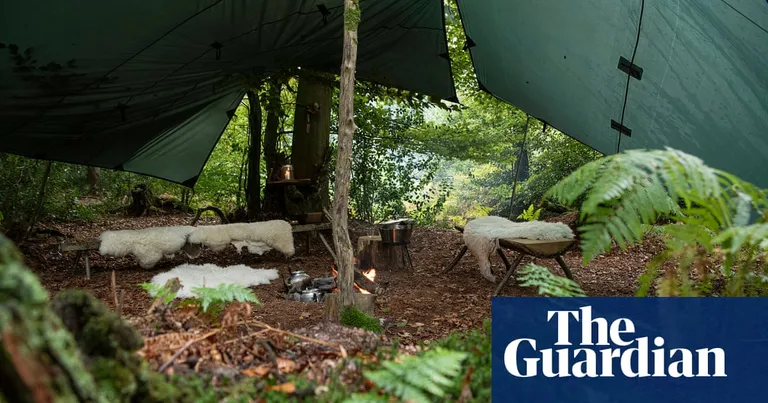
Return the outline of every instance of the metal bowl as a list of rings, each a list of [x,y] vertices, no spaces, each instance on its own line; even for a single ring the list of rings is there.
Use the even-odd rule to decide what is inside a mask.
[[[398,219],[396,220],[392,220],[379,223],[378,228],[382,241],[382,243],[400,245],[409,243],[415,222],[415,220],[409,219]]]

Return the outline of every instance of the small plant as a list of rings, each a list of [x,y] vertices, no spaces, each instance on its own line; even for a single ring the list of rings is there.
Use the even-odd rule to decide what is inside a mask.
[[[146,291],[147,291],[152,298],[162,298],[165,305],[169,304],[177,297],[177,292],[173,292],[170,288],[165,287],[165,286],[153,283],[143,283],[139,285]]]
[[[519,276],[520,286],[525,287],[537,287],[540,295],[559,297],[566,297],[587,296],[577,283],[570,279],[552,274],[547,268],[533,264],[529,264],[519,270]]]
[[[542,208],[536,209],[535,209],[533,204],[531,204],[528,208],[521,213],[517,218],[526,221],[535,221],[539,219]]]
[[[262,305],[261,301],[256,297],[252,290],[244,286],[237,284],[221,284],[215,288],[205,287],[196,287],[191,290],[195,297],[200,300],[200,305],[203,312],[207,312],[210,307],[217,311],[221,311],[228,304],[235,301],[242,302],[249,302],[254,303],[260,306]]]
[[[340,323],[345,326],[354,327],[374,332],[375,333],[381,333],[382,329],[380,321],[360,311],[356,308],[352,306],[345,306],[340,314]]]
[[[456,378],[461,374],[462,363],[468,354],[437,347],[417,356],[402,355],[395,360],[382,362],[380,370],[366,371],[362,374],[379,388],[404,401],[419,403],[432,402],[434,397],[439,398],[445,397],[448,389],[454,386]],[[346,400],[345,403],[368,401],[386,401],[370,393],[365,395],[357,394]]]

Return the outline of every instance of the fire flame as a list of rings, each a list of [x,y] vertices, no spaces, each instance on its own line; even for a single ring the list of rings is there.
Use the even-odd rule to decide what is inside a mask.
[[[362,273],[362,274],[371,281],[374,282],[376,277],[376,272],[375,268],[372,268]],[[371,294],[370,292],[360,287],[355,283],[353,283],[354,288],[361,294]],[[338,277],[338,272],[333,264],[331,267],[331,272],[334,277]],[[339,290],[336,288],[334,288],[333,292],[337,292]]]

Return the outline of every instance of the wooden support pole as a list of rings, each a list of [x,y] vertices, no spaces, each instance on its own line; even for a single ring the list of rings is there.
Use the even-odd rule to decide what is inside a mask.
[[[85,256],[85,261],[86,275],[88,280],[92,279],[91,278],[91,275],[89,261],[88,253],[86,251]]]

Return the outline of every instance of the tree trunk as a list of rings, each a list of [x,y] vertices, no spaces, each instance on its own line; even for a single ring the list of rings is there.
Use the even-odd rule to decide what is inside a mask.
[[[344,307],[340,303],[339,297],[340,293],[330,293],[325,295],[323,316],[326,321],[338,322],[340,310]],[[376,294],[353,294],[352,297],[354,300],[354,306],[360,311],[368,315],[373,316],[375,311]]]
[[[356,128],[354,121],[354,104],[355,70],[357,54],[357,30],[360,19],[360,11],[356,0],[344,0],[344,23],[343,52],[340,77],[338,150],[335,177],[334,199],[332,224],[337,256],[339,263],[337,282],[339,291],[338,303],[335,308],[338,312],[346,305],[355,305],[353,253],[351,242],[348,231],[348,210],[353,136]]]
[[[89,188],[88,195],[95,195],[99,189],[100,185],[101,178],[100,173],[100,169],[97,167],[88,166],[87,169],[87,181]]]
[[[260,213],[261,207],[261,178],[260,173],[261,159],[262,115],[260,101],[257,93],[248,90],[247,94],[249,102],[249,118],[250,146],[248,160],[248,165],[246,191],[247,211],[249,219],[253,219]]]
[[[277,78],[271,80],[269,84],[265,108],[267,113],[264,137],[264,156],[267,172],[267,182],[278,180],[278,176],[281,166],[286,163],[286,157],[278,151],[279,128],[281,111],[281,101],[280,97],[282,88],[282,82]],[[287,214],[285,199],[285,186],[265,186],[264,193],[263,212],[268,213],[277,217],[285,218]]]
[[[299,188],[304,197],[304,212],[320,212],[328,207],[328,173],[326,165],[329,146],[331,106],[332,102],[332,94],[330,84],[319,75],[303,71],[299,78],[295,112],[291,160],[294,168],[295,177],[301,179],[313,179],[313,186]]]

